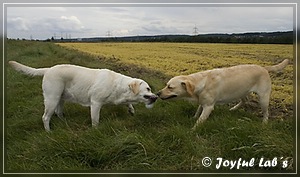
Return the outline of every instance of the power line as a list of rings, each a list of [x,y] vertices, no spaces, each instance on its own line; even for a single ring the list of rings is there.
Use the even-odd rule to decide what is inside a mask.
[[[106,34],[107,37],[111,37],[112,36],[111,31],[107,31]]]
[[[54,39],[58,38],[57,37],[55,32],[53,38]]]
[[[195,27],[193,29],[193,33],[194,35],[198,35],[198,29],[195,23]]]

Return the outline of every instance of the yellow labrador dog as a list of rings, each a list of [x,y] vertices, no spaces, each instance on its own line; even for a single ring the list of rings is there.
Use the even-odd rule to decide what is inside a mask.
[[[90,106],[92,125],[95,126],[99,124],[99,116],[101,107],[106,104],[127,104],[131,114],[134,114],[134,109],[132,104],[140,102],[144,102],[147,108],[151,108],[158,97],[151,92],[149,85],[144,80],[129,77],[112,71],[107,69],[94,69],[68,64],[58,65],[48,68],[41,68],[37,69],[26,66],[14,61],[9,61],[9,64],[16,70],[31,76],[44,76],[42,84],[44,99],[45,110],[42,118],[45,130],[50,131],[49,123],[54,111],[60,118],[63,114],[63,108],[64,100],[78,103],[84,106]]]
[[[269,112],[268,114],[268,109],[271,90],[271,80],[268,72],[274,72],[282,70],[288,65],[289,61],[286,59],[277,65],[264,67],[256,65],[241,65],[225,68],[209,70],[188,75],[177,76],[169,80],[166,87],[159,91],[158,96],[164,100],[174,98],[184,98],[196,101],[200,104],[194,117],[196,118],[200,115],[196,123],[193,128],[194,129],[202,122],[208,118],[216,103],[226,103],[235,100],[241,99],[241,101],[235,106],[230,109],[234,110],[240,107],[244,102],[244,98],[251,92],[257,93],[259,97],[259,102],[263,112],[263,121],[267,123]],[[201,115],[200,116],[201,108],[203,108]]]

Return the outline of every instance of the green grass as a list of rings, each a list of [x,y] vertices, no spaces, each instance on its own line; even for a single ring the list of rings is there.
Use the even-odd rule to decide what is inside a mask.
[[[262,124],[260,108],[244,108],[232,112],[227,105],[217,106],[206,122],[194,131],[190,131],[196,120],[192,118],[198,106],[185,101],[174,101],[166,102],[158,100],[153,109],[146,109],[143,104],[135,105],[136,113],[133,117],[129,115],[125,106],[115,106],[105,105],[101,112],[100,125],[96,128],[91,128],[89,108],[75,104],[67,103],[65,107],[65,118],[61,119],[53,115],[51,121],[52,133],[45,132],[41,118],[44,109],[41,85],[42,78],[25,76],[7,67],[6,71],[5,152],[5,172],[65,172],[85,170],[81,172],[140,172],[215,172],[216,158],[220,157],[230,160],[259,158],[272,159],[276,157],[284,157],[290,161],[288,169],[282,169],[279,165],[274,168],[261,168],[256,165],[252,168],[244,168],[238,172],[258,171],[263,172],[290,172],[293,168],[292,163],[294,151],[293,143],[294,125],[293,118],[289,116],[282,120],[276,119],[270,120],[268,124]],[[138,77],[147,81],[155,92],[162,88],[169,77],[161,73],[136,66],[99,58],[61,47],[52,43],[21,41],[7,41],[7,60],[15,60],[33,67],[50,66],[62,63],[70,63],[95,68],[108,68],[133,77]],[[208,156],[214,160],[212,167],[206,168],[201,164],[202,158]],[[231,172],[224,168],[225,172]]]

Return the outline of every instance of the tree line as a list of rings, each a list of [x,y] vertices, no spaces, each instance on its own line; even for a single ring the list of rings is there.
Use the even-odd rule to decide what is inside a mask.
[[[293,44],[294,38],[294,31],[288,31],[286,32],[274,32],[254,33],[250,33],[228,34],[212,34],[190,35],[167,35],[145,36],[139,36],[117,37],[105,37],[83,38],[78,39],[76,38],[70,39],[66,39],[62,38],[58,39],[51,38],[46,41],[63,42],[173,42],[208,43],[234,43],[257,44]]]
[[[207,43],[240,43],[263,44],[293,44],[293,33],[291,30],[290,32],[286,32],[266,33],[255,33],[233,34],[217,34],[197,35],[193,36],[183,35],[168,35],[149,37],[140,37],[132,39],[131,38],[132,41],[141,42],[176,42]],[[110,41],[116,40],[117,41],[121,39],[110,39]]]

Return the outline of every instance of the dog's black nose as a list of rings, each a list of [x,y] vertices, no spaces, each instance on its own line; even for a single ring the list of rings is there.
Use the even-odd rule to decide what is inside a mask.
[[[151,96],[151,100],[155,102],[157,100],[158,96],[154,95],[155,96]]]

